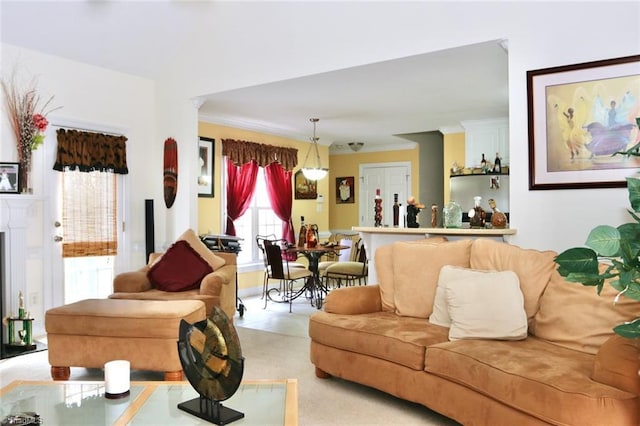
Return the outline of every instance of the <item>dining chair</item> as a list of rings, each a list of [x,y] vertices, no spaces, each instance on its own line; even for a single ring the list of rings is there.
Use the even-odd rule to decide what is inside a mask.
[[[300,280],[307,280],[312,276],[312,272],[306,268],[300,268],[290,267],[288,263],[282,257],[282,250],[279,244],[266,243],[264,247],[266,253],[268,268],[265,291],[265,303],[264,308],[266,308],[268,300],[283,303],[289,303],[289,311],[291,312],[293,299],[297,297],[296,292],[300,292],[304,291],[304,285],[299,289],[294,289],[294,283]],[[268,284],[269,280],[277,280],[280,286],[269,289]],[[272,292],[277,292],[279,296],[277,299],[270,296]]]
[[[267,281],[269,274],[269,267],[266,254],[265,245],[270,244],[284,244],[288,243],[284,240],[276,238],[275,234],[268,234],[266,235],[255,235],[256,243],[260,251],[259,256],[263,261],[264,270],[263,277],[263,288],[261,297],[265,297],[267,286]],[[289,260],[282,258],[287,264],[289,268],[307,268],[306,259],[302,258],[300,259],[301,261],[296,260],[296,261]]]
[[[338,252],[334,258],[330,258],[319,263],[318,268],[320,276],[324,279],[326,275],[326,270],[329,266],[338,262],[357,261],[357,252],[356,248],[360,240],[360,236],[357,234],[336,234],[334,237],[334,241],[329,240],[341,246],[349,247],[347,249],[343,249]],[[327,285],[329,284],[328,280],[324,280]]]
[[[356,260],[352,261],[342,261],[333,263],[326,268],[323,274],[323,278],[325,282],[325,286],[329,286],[329,281],[334,281],[337,289],[344,283],[345,286],[353,285],[357,282],[360,285],[367,285],[368,269],[368,261],[365,246],[360,239],[351,250],[355,249],[356,255]]]

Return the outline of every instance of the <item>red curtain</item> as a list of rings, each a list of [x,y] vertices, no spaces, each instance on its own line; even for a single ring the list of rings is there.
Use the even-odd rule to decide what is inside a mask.
[[[228,180],[227,187],[227,221],[226,234],[234,236],[236,235],[235,227],[233,221],[242,216],[248,208],[255,190],[258,170],[258,164],[254,161],[236,167],[231,160],[227,158],[227,176]]]
[[[282,228],[282,238],[291,243],[295,243],[294,231],[292,220],[292,172],[283,168],[279,163],[274,162],[264,167],[267,190],[272,208],[277,217],[283,221]]]

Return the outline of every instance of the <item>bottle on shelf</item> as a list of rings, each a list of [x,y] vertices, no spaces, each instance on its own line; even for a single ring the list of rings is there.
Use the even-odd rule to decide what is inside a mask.
[[[483,153],[482,152],[482,157],[480,166],[481,166],[482,171],[486,173],[487,169],[487,162],[485,158],[485,154]]]
[[[501,173],[501,160],[498,152],[496,152],[496,156],[493,167],[493,172],[496,173]]]
[[[307,227],[306,226],[304,220],[304,216],[301,216],[301,225],[299,233],[298,243],[298,247],[304,247],[306,242]]]
[[[470,210],[468,214],[470,219],[470,228],[485,228],[486,213],[482,207],[481,208],[481,203],[482,197],[478,196],[474,196],[474,207]]]
[[[393,216],[393,226],[398,228],[399,224],[399,213],[400,207],[398,201],[398,194],[394,192]]]

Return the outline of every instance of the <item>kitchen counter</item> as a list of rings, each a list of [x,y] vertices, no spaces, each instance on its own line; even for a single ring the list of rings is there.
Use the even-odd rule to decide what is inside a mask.
[[[492,238],[504,241],[507,236],[516,234],[516,229],[512,228],[499,229],[491,228],[409,228],[373,227],[353,227],[352,230],[359,233],[364,243],[366,249],[368,261],[368,283],[373,284],[377,284],[377,275],[375,269],[375,252],[378,247],[398,241],[407,241],[416,240],[433,236],[444,236],[451,240],[473,238]]]

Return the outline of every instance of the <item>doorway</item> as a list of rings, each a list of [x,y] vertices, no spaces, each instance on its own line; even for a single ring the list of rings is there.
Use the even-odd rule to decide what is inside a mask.
[[[391,162],[389,163],[366,163],[359,166],[360,183],[359,196],[359,227],[373,227],[375,222],[374,217],[374,202],[376,191],[380,189],[380,196],[382,200],[382,226],[393,227],[393,213],[394,196],[397,195],[400,211],[399,227],[405,227],[404,213],[406,201],[412,190],[411,185],[411,162]]]

